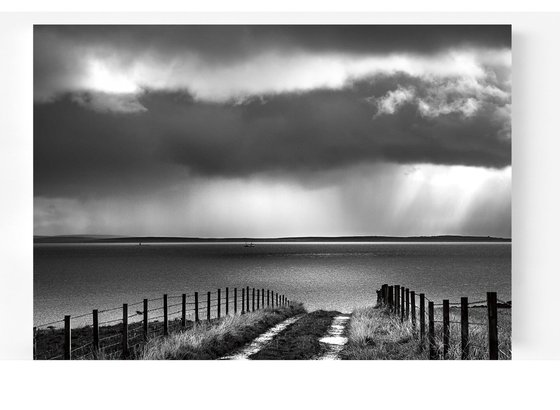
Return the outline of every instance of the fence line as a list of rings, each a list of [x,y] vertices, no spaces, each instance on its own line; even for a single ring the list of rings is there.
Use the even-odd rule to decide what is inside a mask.
[[[435,323],[442,323],[443,359],[448,359],[450,340],[450,324],[461,324],[461,359],[466,360],[469,356],[469,325],[480,326],[488,325],[488,350],[490,360],[498,360],[499,355],[498,342],[498,320],[497,316],[498,302],[504,307],[511,307],[510,303],[497,299],[497,292],[487,292],[487,299],[469,302],[467,297],[461,297],[460,302],[450,302],[447,298],[440,303],[435,303],[423,293],[419,293],[419,308],[420,330],[418,335],[416,331],[417,320],[416,315],[416,298],[417,292],[400,285],[392,285],[384,284],[377,292],[377,303],[384,306],[402,322],[406,320],[411,322],[414,333],[418,336],[423,348],[426,340],[426,300],[428,304],[428,343],[430,360],[437,359],[435,340]],[[488,323],[469,322],[469,306],[481,304],[485,302],[488,312]],[[449,315],[451,305],[460,307],[460,321],[451,321]],[[442,320],[434,320],[434,306],[442,306]]]
[[[172,295],[164,294],[162,298],[144,299],[140,302],[102,310],[95,309],[90,313],[73,316],[65,314],[64,319],[34,326],[34,359],[48,360],[55,359],[73,359],[96,358],[102,352],[109,355],[119,355],[123,358],[128,358],[137,347],[148,341],[150,337],[168,336],[172,332],[185,330],[202,321],[201,314],[205,317],[207,323],[228,316],[252,312],[270,307],[291,306],[290,300],[275,291],[266,289],[267,299],[265,305],[265,289],[251,288],[247,286],[238,291],[236,286],[231,293],[227,286],[224,292],[220,289],[204,293],[195,292],[190,294]],[[91,324],[72,329],[72,319],[80,319],[91,316]],[[121,317],[100,322],[100,314],[121,311]],[[160,302],[162,306],[150,307],[152,302]],[[51,325],[63,324],[62,330]],[[129,319],[141,318],[137,321],[129,322]],[[131,307],[135,307],[132,312],[128,314]],[[137,310],[141,304],[143,310]],[[47,346],[37,346],[42,343]],[[168,304],[171,299],[174,303]],[[141,337],[141,342],[136,340]],[[179,303],[174,302],[179,299]]]

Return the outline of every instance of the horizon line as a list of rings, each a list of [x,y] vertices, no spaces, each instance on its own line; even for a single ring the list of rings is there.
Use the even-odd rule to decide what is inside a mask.
[[[398,239],[421,238],[466,238],[489,239],[511,240],[511,237],[484,235],[467,235],[449,234],[427,235],[408,235],[404,236],[396,235],[335,235],[331,236],[325,235],[280,236],[265,236],[261,237],[255,236],[197,236],[151,235],[128,235],[106,234],[68,234],[46,235],[35,235],[34,233],[33,238],[58,238],[71,237],[78,238],[82,237],[97,238],[127,239],[140,238],[168,239],[209,240],[232,240],[236,239],[243,240],[269,240],[292,239],[320,238],[325,239],[360,238],[391,238]]]

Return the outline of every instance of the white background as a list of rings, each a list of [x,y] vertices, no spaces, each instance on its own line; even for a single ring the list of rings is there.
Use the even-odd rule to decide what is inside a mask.
[[[560,117],[558,98],[560,94],[560,15],[548,13],[406,14],[337,13],[328,14],[314,12],[309,14],[130,14],[0,14],[0,204],[0,359],[30,359],[32,355],[33,221],[32,24],[91,23],[199,23],[436,24],[513,24],[513,32],[513,361],[500,363],[404,362],[302,363],[290,362],[273,363],[151,362],[54,363],[12,360],[0,363],[0,391],[10,408],[25,408],[28,404],[49,408],[166,408],[172,406],[219,408],[295,408],[376,407],[389,405],[393,408],[488,408],[490,402],[501,407],[523,406],[552,408],[560,372],[560,357],[560,320],[555,308],[560,299],[559,239],[560,223],[559,167],[560,137],[555,124]],[[133,2],[110,6],[114,2],[102,1],[81,9],[130,10],[153,9],[154,2]],[[281,5],[273,4],[267,8],[256,2],[235,2],[236,10],[279,10]],[[458,10],[499,10],[501,6],[475,1],[457,6]],[[377,5],[380,10],[418,10],[419,1],[404,4]],[[48,2],[50,10],[81,10],[76,2]],[[313,11],[317,6],[288,1],[281,10]],[[443,2],[422,2],[425,11],[451,7]],[[219,10],[214,3],[189,5],[191,10]],[[321,2],[323,10],[341,10],[343,3]],[[46,2],[36,2],[29,9],[45,9]],[[364,10],[367,5],[353,8],[344,1],[346,10]],[[220,10],[233,10],[233,2],[225,3]],[[25,5],[14,3],[4,7],[25,9]],[[174,2],[174,9],[185,9],[185,3]]]

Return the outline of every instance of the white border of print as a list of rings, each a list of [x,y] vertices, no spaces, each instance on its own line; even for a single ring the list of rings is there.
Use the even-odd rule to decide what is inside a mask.
[[[467,409],[495,404],[501,407],[526,406],[548,408],[556,396],[560,361],[526,362],[518,359],[560,359],[560,328],[553,306],[560,283],[557,266],[557,236],[560,231],[560,192],[557,187],[559,141],[556,123],[560,83],[556,80],[560,59],[555,42],[560,36],[560,14],[344,14],[176,14],[44,14],[0,15],[0,71],[3,84],[0,102],[0,188],[2,192],[0,203],[0,287],[2,294],[0,301],[0,357],[8,359],[30,359],[31,352],[33,264],[32,243],[33,227],[32,24],[93,23],[215,23],[422,24],[513,24],[513,286],[514,316],[513,362],[504,363],[418,362],[253,362],[249,363],[179,362],[118,362],[58,363],[23,361],[4,362],[0,367],[0,386],[6,408],[25,408],[31,406],[90,409],[103,407],[146,408],[168,408],[172,405],[214,408],[244,408],[259,405],[270,409],[301,408],[413,407],[418,409],[448,407]],[[468,392],[461,392],[461,382],[468,383]]]

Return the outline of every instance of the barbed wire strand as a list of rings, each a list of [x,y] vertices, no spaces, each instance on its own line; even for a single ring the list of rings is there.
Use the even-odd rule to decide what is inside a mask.
[[[73,350],[71,350],[71,353],[81,350],[88,347],[93,346],[93,343],[91,342],[88,343],[82,346],[77,347]]]
[[[121,334],[117,334],[109,336],[99,339],[99,343],[101,343],[103,341],[111,339],[116,337],[120,337],[123,335]]]
[[[114,308],[112,308],[103,310],[99,310],[98,313],[103,313],[110,312],[122,309],[122,306]]]

